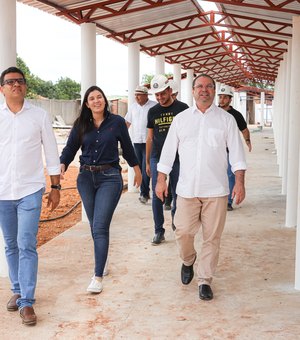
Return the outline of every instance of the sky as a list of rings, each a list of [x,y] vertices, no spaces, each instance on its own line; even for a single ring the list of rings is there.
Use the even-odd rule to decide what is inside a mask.
[[[27,65],[32,73],[37,76],[46,81],[50,80],[55,82],[61,78],[68,77],[80,83],[81,73],[81,49],[80,45],[81,35],[80,26],[77,25],[34,8],[17,2],[17,53]],[[101,87],[107,95],[127,95],[128,77],[127,72],[128,66],[127,47],[121,44],[98,35],[96,39],[97,49],[97,85]],[[155,58],[140,53],[140,78],[144,74],[155,74]],[[173,72],[173,66],[165,63],[165,73]]]

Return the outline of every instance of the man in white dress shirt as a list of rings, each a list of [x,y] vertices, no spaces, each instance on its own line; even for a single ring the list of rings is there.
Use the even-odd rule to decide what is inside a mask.
[[[150,197],[150,178],[147,174],[146,169],[146,149],[147,127],[147,120],[148,110],[152,107],[158,103],[154,101],[148,99],[148,91],[147,87],[143,86],[138,86],[135,90],[135,98],[136,102],[129,107],[128,112],[125,117],[126,122],[128,129],[131,125],[131,137],[139,164],[142,175],[142,182],[140,188],[140,195],[139,199],[141,203],[146,204]]]
[[[26,80],[23,72],[14,66],[2,71],[0,78],[0,90],[6,100],[0,107],[0,221],[5,243],[5,251],[13,295],[7,304],[7,310],[11,312],[19,310],[22,323],[26,325],[36,325],[37,319],[32,306],[35,301],[34,297],[37,279],[38,257],[36,249],[38,227],[45,184],[42,150],[43,145],[47,168],[51,181],[51,190],[48,197],[48,205],[53,210],[58,206],[60,198],[60,164],[56,141],[48,114],[43,110],[32,105],[24,99],[26,94]]]
[[[232,192],[236,204],[240,204],[244,200],[245,194],[244,179],[246,167],[244,150],[237,125],[234,117],[214,104],[215,92],[215,81],[207,75],[202,74],[193,79],[193,94],[195,101],[195,105],[179,114],[174,118],[162,150],[161,156],[157,168],[159,173],[156,188],[156,194],[162,201],[167,192],[166,175],[171,171],[173,162],[178,150],[180,165],[180,172],[176,190],[177,196],[177,208],[175,216],[176,229],[175,234],[181,258],[183,262],[181,270],[181,279],[183,284],[189,284],[194,276],[193,266],[196,260],[196,251],[194,245],[194,239],[202,224],[202,232],[203,240],[197,270],[197,278],[199,289],[199,297],[203,300],[211,300],[213,296],[211,285],[218,261],[221,236],[224,228],[227,209],[227,198],[229,191],[227,173],[227,157],[226,146],[229,150],[229,160],[236,178],[236,182]]]

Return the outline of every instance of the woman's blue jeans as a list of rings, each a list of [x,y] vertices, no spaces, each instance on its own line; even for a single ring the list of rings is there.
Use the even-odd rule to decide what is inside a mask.
[[[150,189],[150,178],[147,174],[146,169],[146,144],[144,143],[134,143],[134,147],[135,153],[137,157],[142,174],[142,182],[140,188],[140,196],[143,197],[148,198],[151,196],[149,195]]]
[[[165,229],[163,228],[164,222],[164,217],[163,202],[156,196],[155,192],[155,188],[157,181],[157,174],[158,176],[157,168],[157,164],[159,160],[155,158],[150,158],[150,166],[152,182],[152,189],[153,193],[152,202],[152,207],[154,222],[155,234],[160,233],[165,234]],[[172,211],[171,209],[172,222],[173,224],[174,217],[176,210],[176,199],[177,197],[176,192],[176,188],[178,180],[179,174],[179,162],[174,162],[172,169],[169,175],[169,179],[171,187],[171,190],[173,198]]]
[[[123,187],[123,182],[120,170],[116,168],[111,168],[107,170],[99,172],[92,172],[81,168],[77,180],[77,187],[83,203],[89,222],[94,245],[95,269],[95,276],[99,277],[103,277],[103,272],[107,258],[109,245],[109,230],[112,217],[121,195]]]
[[[9,270],[9,275],[13,293],[22,295],[17,301],[17,305],[21,308],[33,305],[35,301],[34,297],[37,279],[38,261],[38,256],[36,251],[38,226],[40,216],[42,201],[42,196],[44,192],[44,187],[38,191],[34,193],[17,200],[0,200],[0,221],[5,243],[5,252]]]

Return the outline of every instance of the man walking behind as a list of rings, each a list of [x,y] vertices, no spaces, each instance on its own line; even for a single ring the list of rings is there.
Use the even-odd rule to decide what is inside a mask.
[[[193,80],[193,94],[195,101],[195,105],[179,114],[174,118],[162,150],[160,159],[157,166],[158,174],[156,189],[156,196],[162,200],[167,192],[166,176],[171,170],[178,150],[180,162],[180,172],[176,190],[177,196],[177,208],[175,216],[176,229],[175,234],[181,258],[183,262],[181,270],[181,280],[184,285],[189,284],[193,278],[194,274],[193,266],[196,260],[196,251],[194,245],[194,239],[202,224],[202,244],[197,271],[197,278],[199,289],[199,297],[203,300],[211,300],[213,296],[211,285],[218,261],[221,236],[225,225],[228,190],[226,145],[228,147],[230,162],[236,177],[236,181],[233,194],[236,204],[240,204],[245,198],[244,178],[246,166],[244,152],[237,125],[233,117],[225,111],[213,104],[215,93],[215,82],[209,75],[201,74]]]
[[[231,114],[235,119],[239,129],[243,135],[243,137],[247,145],[249,152],[251,152],[252,148],[249,129],[247,128],[247,124],[243,116],[240,112],[236,110],[230,105],[233,97],[233,92],[230,86],[226,85],[222,85],[219,90],[218,95],[219,103],[219,107]],[[233,188],[235,184],[235,176],[231,169],[231,166],[229,162],[229,157],[228,160],[228,167],[227,172],[229,184],[229,191],[228,200],[227,211],[233,211],[232,202],[233,202],[232,195]]]
[[[5,103],[0,106],[0,221],[5,243],[5,251],[9,269],[9,275],[11,283],[11,289],[14,294],[7,304],[7,310],[11,312],[19,309],[23,324],[28,325],[36,325],[37,319],[33,307],[37,279],[38,257],[36,249],[38,226],[45,183],[42,150],[43,146],[47,167],[51,180],[51,190],[48,197],[48,205],[53,210],[58,206],[60,198],[60,165],[56,141],[48,115],[45,111],[32,105],[24,99],[26,94],[26,80],[22,71],[14,66],[2,71],[0,78],[0,90],[5,99]]]
[[[139,199],[141,203],[146,204],[150,197],[149,193],[150,191],[150,178],[147,174],[146,169],[146,149],[147,127],[147,120],[148,110],[152,107],[158,103],[154,101],[148,99],[148,89],[143,86],[137,86],[135,90],[135,98],[136,102],[132,104],[129,108],[125,118],[128,129],[131,125],[131,137],[139,164],[142,175],[142,182],[140,188],[140,195]]]
[[[155,234],[151,245],[158,245],[165,241],[164,232],[165,234],[164,222],[163,202],[155,195],[155,188],[157,180],[157,166],[163,145],[174,117],[180,112],[189,107],[186,104],[173,99],[172,96],[172,90],[169,85],[168,80],[164,75],[156,75],[151,81],[151,91],[155,96],[158,104],[151,108],[148,113],[148,125],[147,123],[148,132],[146,144],[146,169],[149,177],[151,173],[153,194],[152,203],[152,209],[153,213]],[[173,219],[176,209],[176,196],[175,192],[178,179],[179,169],[179,159],[177,155],[173,165],[173,169],[170,170],[169,177],[173,199],[173,204],[171,212],[172,218],[172,228],[175,229]]]

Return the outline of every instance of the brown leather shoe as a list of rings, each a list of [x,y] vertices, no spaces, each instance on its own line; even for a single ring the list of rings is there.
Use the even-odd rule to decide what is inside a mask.
[[[26,325],[36,325],[37,319],[37,318],[34,311],[33,307],[28,306],[24,306],[20,311],[20,316],[22,319],[22,323]]]
[[[7,305],[7,310],[11,312],[13,311],[17,311],[18,309],[18,307],[16,303],[17,299],[21,297],[19,294],[14,294],[8,302]]]

